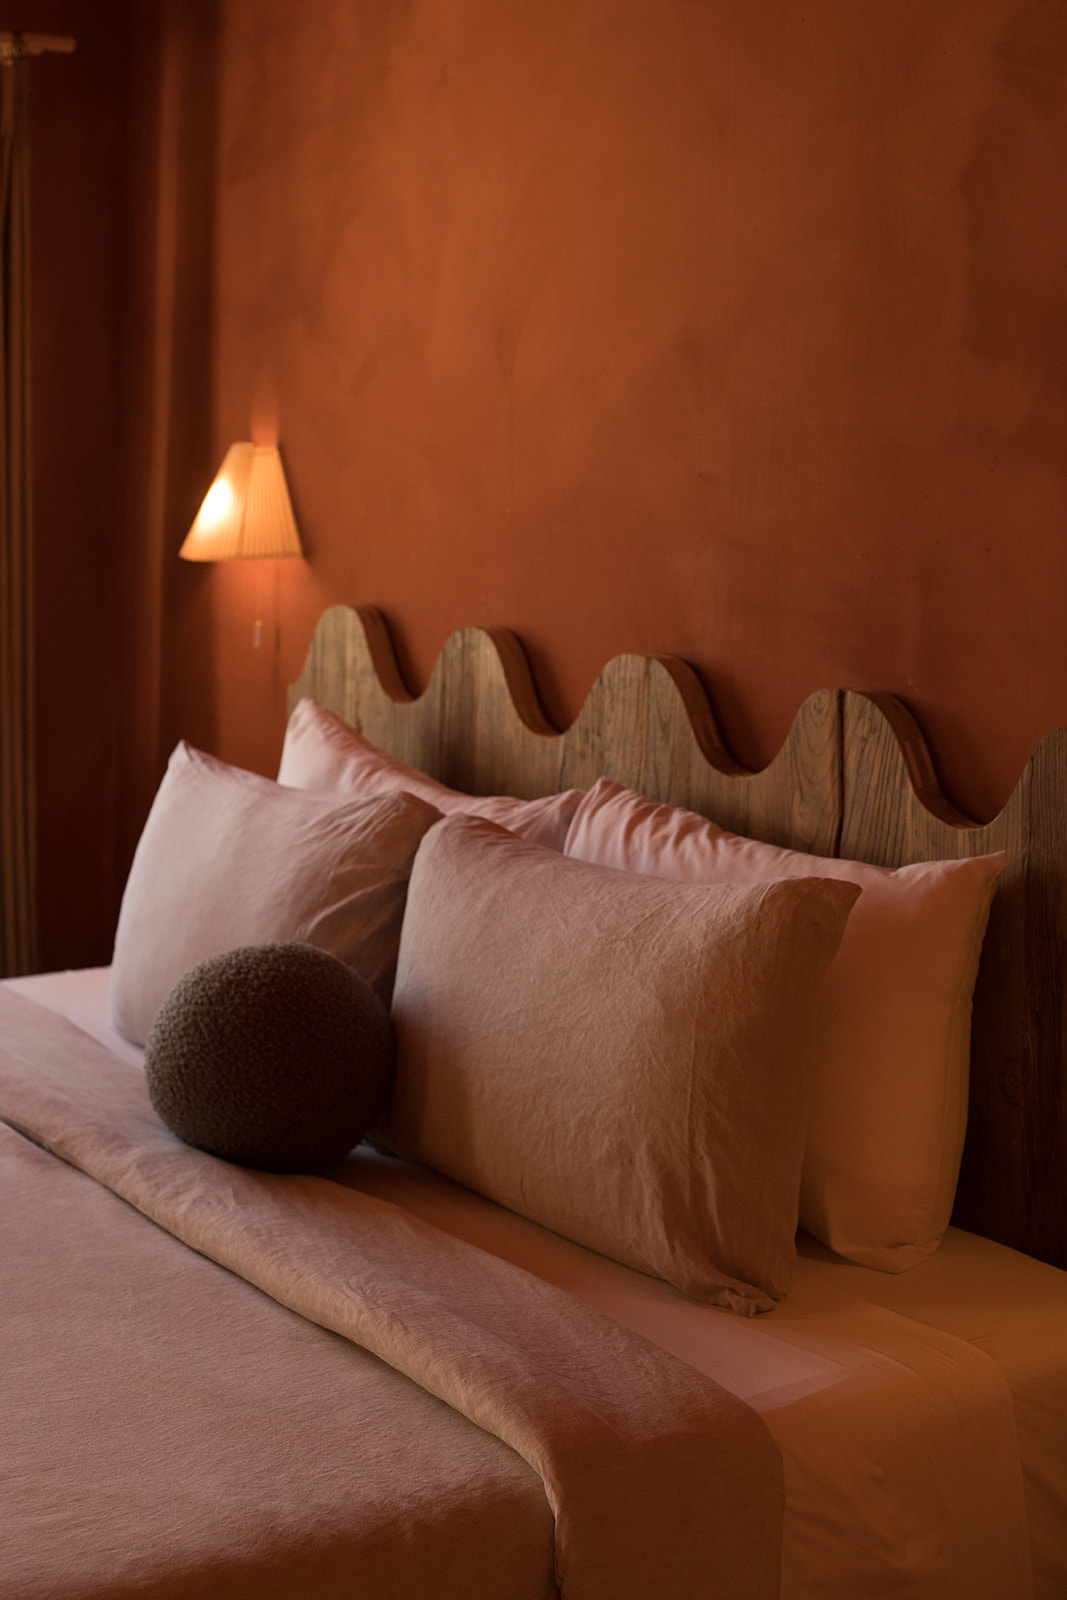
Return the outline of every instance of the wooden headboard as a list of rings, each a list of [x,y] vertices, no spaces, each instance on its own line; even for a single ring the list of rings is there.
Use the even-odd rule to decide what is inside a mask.
[[[374,743],[459,790],[530,797],[591,784],[602,774],[656,799],[702,812],[732,831],[817,854],[859,859],[889,866],[1005,850],[1008,862],[993,905],[975,997],[969,1129],[954,1219],[959,1224],[1067,1268],[1067,1062],[1065,1058],[1064,989],[1067,947],[1067,729],[1043,740],[1002,813],[982,827],[955,812],[939,791],[924,741],[910,714],[893,696],[822,690],[805,701],[777,758],[758,774],[740,769],[722,744],[706,694],[692,669],[675,657],[622,656],[606,665],[573,725],[561,733],[546,722],[521,644],[507,630],[463,630],[447,641],[424,694],[414,699],[404,685],[384,620],[376,610],[337,606],[322,616],[289,704],[307,694],[351,723]]]

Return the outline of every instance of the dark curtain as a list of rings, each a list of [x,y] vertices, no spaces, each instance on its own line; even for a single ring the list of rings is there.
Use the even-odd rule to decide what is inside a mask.
[[[35,807],[32,700],[32,574],[29,345],[28,85],[29,61],[16,52],[0,62],[0,978],[34,970],[35,957]]]

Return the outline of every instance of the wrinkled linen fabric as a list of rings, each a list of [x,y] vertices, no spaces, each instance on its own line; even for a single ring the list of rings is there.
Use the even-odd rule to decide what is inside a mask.
[[[988,1591],[1001,1600],[1062,1600],[1067,1593],[1067,1468],[1061,1447],[1067,1432],[1067,1381],[1062,1329],[1067,1325],[1067,1273],[950,1227],[938,1253],[903,1275],[852,1266],[801,1236],[795,1280],[785,1301],[768,1317],[738,1319],[699,1305],[661,1283],[585,1250],[421,1167],[414,1167],[363,1146],[330,1176],[393,1203],[581,1298],[720,1382],[762,1415],[781,1450],[786,1483],[781,1600],[821,1600],[828,1595],[908,1592],[909,1600],[969,1600]],[[108,1027],[106,968],[11,979],[1,984],[64,1015],[137,1066],[142,1055]],[[122,1205],[100,1189],[102,1205]]]
[[[911,1273],[893,1276],[833,1260],[815,1241],[800,1239],[797,1277],[786,1299],[768,1317],[738,1318],[699,1304],[662,1282],[592,1253],[434,1173],[362,1146],[348,1157],[336,1179],[406,1209],[564,1289],[724,1384],[763,1416],[782,1453],[786,1485],[781,1600],[849,1600],[883,1595],[915,1600],[1065,1600],[1067,1584],[1046,1581],[1062,1567],[1067,1514],[1064,1474],[1047,1461],[1067,1436],[1067,1371],[1062,1344],[1067,1275],[1017,1255],[1009,1275],[1004,1247],[950,1230],[946,1244],[951,1256],[962,1237],[983,1268],[960,1276],[947,1302],[938,1295],[940,1253]],[[1000,1362],[947,1329],[955,1325],[997,1331]],[[921,1302],[912,1318],[910,1284],[925,1277],[938,1321],[924,1326]],[[873,1284],[872,1300],[892,1289],[899,1314],[863,1298]],[[1030,1539],[1046,1583],[1031,1583]],[[1038,1427],[1031,1412],[1039,1394],[1048,1414]]]
[[[379,1133],[387,1145],[581,1244],[668,1281],[689,1295],[749,1316],[772,1307],[788,1290],[794,1264],[799,1189],[811,1076],[811,1032],[820,984],[859,891],[854,885],[818,880],[714,887],[676,884],[572,860],[532,845],[479,818],[449,817],[428,832],[412,869],[393,1000],[397,1045],[396,1088]]]
[[[552,1518],[540,1479],[514,1452],[362,1349],[284,1309],[238,1277],[189,1250],[96,1182],[9,1129],[0,1127],[0,1237],[3,1253],[3,1427],[0,1431],[0,1594],[7,1600],[423,1600],[556,1600]]]
[[[409,873],[421,839],[440,814],[415,796],[396,794],[354,799],[300,792],[222,762],[182,742],[174,750],[138,843],[120,907],[111,973],[111,1014],[115,1028],[132,1043],[144,1044],[162,1002],[179,979],[202,960],[239,946],[272,941],[303,940],[340,958],[371,984],[387,1005],[391,992]]]
[[[394,1207],[317,1178],[281,1177],[240,1169],[182,1145],[154,1118],[142,1076],[71,1025],[13,993],[0,1002],[0,1114],[13,1128],[99,1181],[184,1242],[313,1322],[361,1345],[511,1447],[540,1474],[555,1520],[555,1563],[563,1600],[682,1600],[708,1590],[720,1600],[769,1600],[778,1593],[783,1496],[780,1459],[765,1427],[755,1414],[709,1379],[523,1271],[440,1233]]]
[[[816,1061],[800,1195],[801,1225],[844,1257],[891,1273],[906,1270],[934,1253],[951,1217],[966,1129],[973,991],[993,892],[1004,866],[1004,853],[957,860],[923,862],[892,869],[846,859],[818,857],[735,835],[696,813],[649,800],[602,777],[581,800],[565,842],[565,855],[681,883],[752,883],[812,876],[850,881],[862,890],[823,986],[816,1025]]]
[[[475,796],[452,789],[372,744],[346,722],[308,697],[299,700],[288,721],[278,775],[279,785],[358,796],[401,791],[419,797],[444,814],[459,813],[489,818],[525,839],[560,852],[583,791],[573,789],[528,800],[507,796]]]
[[[838,1259],[814,1240],[800,1240],[805,1276],[815,1294],[824,1295],[827,1289],[863,1296],[898,1319],[907,1318],[967,1344],[999,1372],[1010,1396],[1020,1440],[1022,1480],[1033,1562],[1033,1590],[1036,1600],[1063,1600],[1067,1589],[1067,1273],[988,1239],[950,1227],[936,1256],[901,1275],[876,1274]],[[987,1443],[970,1464],[987,1465],[992,1454]],[[1008,1504],[1008,1493],[1001,1491],[1000,1506]],[[994,1592],[1011,1594],[1005,1582]]]

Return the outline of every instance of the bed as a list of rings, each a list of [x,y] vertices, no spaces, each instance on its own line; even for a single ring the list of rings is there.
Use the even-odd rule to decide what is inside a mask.
[[[408,695],[380,615],[336,606],[322,618],[297,685],[278,784],[229,773],[194,751],[173,762],[131,874],[112,970],[38,975],[0,985],[7,1387],[0,1594],[13,1600],[221,1596],[623,1600],[631,1596],[1056,1600],[1067,1592],[1067,1188],[1063,1164],[1064,756],[1064,735],[1045,740],[1001,817],[983,829],[954,814],[938,791],[920,735],[896,701],[835,690],[811,697],[771,768],[742,773],[725,753],[701,685],[681,661],[626,656],[608,665],[569,731],[547,726],[518,641],[497,629],[454,635],[422,697]],[[389,889],[373,888],[377,980],[392,992],[400,1049],[396,1095],[382,1127],[325,1175],[266,1175],[187,1148],[157,1123],[144,1090],[142,1039],[171,980],[236,913],[229,855],[204,857],[205,830],[275,866],[267,845],[357,794],[390,812]],[[915,1041],[881,1090],[864,1081],[848,1031],[880,980],[841,955],[879,895],[902,896],[907,981],[916,985],[943,961],[941,1023],[970,1068],[928,1060],[931,1016],[887,988],[866,1068],[873,1079],[889,1036]],[[719,1042],[736,1026],[745,1053],[843,1055],[829,1088],[773,1077],[762,1100],[729,1052],[710,1061],[730,1117],[709,1149],[679,1141],[679,1123],[714,1121],[682,1082],[686,1118],[669,1102],[674,1056],[710,1033],[707,991],[713,978]],[[703,949],[726,914],[761,918],[733,964],[685,977],[695,926]],[[605,1096],[624,1057],[631,1119],[613,1145],[583,1097],[586,1078]],[[314,909],[313,940],[343,942],[342,919]],[[747,1012],[731,1021],[731,988],[763,982]],[[396,868],[396,829],[414,830],[404,870]],[[843,1023],[814,997],[837,982]],[[400,919],[399,970],[392,976],[388,928]],[[502,1050],[519,1065],[498,1101]],[[670,1206],[657,1221],[643,1198],[662,1189]],[[675,1182],[683,1160],[709,1192]],[[312,893],[304,862],[288,895]],[[630,1036],[654,1041],[634,1067]],[[886,958],[884,923],[865,933]],[[763,964],[771,916],[778,954]],[[234,788],[233,833],[220,824]]]

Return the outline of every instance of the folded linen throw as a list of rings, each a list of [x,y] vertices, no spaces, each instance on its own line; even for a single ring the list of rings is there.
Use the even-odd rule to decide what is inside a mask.
[[[143,1076],[72,1025],[17,995],[0,994],[0,1119],[97,1180],[196,1251],[223,1265],[300,1315],[366,1348],[510,1446],[540,1474],[555,1520],[557,1574],[564,1600],[714,1600],[766,1600],[777,1595],[783,1490],[780,1458],[768,1432],[754,1412],[709,1379],[562,1292],[495,1257],[455,1240],[394,1206],[319,1178],[269,1175],[237,1167],[183,1145],[160,1124],[148,1100]]]

